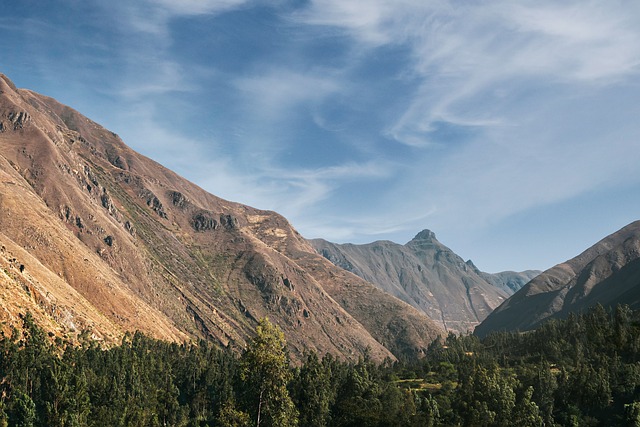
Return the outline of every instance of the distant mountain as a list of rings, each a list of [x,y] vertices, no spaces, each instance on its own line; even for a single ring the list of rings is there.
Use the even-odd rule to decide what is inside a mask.
[[[474,333],[483,337],[492,331],[501,330],[530,330],[549,318],[563,318],[572,312],[580,312],[599,303],[607,308],[622,303],[630,305],[634,309],[640,309],[640,221],[636,221],[600,241],[576,257],[544,272],[532,280],[500,306],[477,327]]]
[[[495,286],[503,289],[510,295],[516,292],[532,279],[542,272],[538,270],[528,270],[521,272],[507,271],[491,274],[492,273],[479,272],[479,275],[487,281]]]
[[[346,244],[336,244],[320,239],[310,240],[312,246],[321,254],[336,265],[350,271],[426,313],[433,320],[441,324],[445,330],[455,332],[466,332],[471,330],[495,308],[517,289],[520,283],[524,283],[539,272],[531,271],[522,273],[506,272],[495,275],[480,272],[471,261],[465,261],[437,240],[435,234],[425,229],[404,246],[388,241],[379,241],[364,245]]]
[[[15,87],[9,79],[0,74],[0,320],[5,331],[20,324],[20,318],[28,309],[43,328],[54,336],[73,340],[82,329],[88,329],[96,340],[118,342],[125,331],[139,330],[158,338],[180,341],[191,338],[204,338],[235,349],[243,349],[258,320],[266,315],[283,330],[295,358],[308,349],[352,359],[367,352],[376,360],[401,355],[418,355],[442,330],[423,313],[356,276],[334,266],[318,254],[282,216],[218,198],[126,146],[118,136],[54,99]]]

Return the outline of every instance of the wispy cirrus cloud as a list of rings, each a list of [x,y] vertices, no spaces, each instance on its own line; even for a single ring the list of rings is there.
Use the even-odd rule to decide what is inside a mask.
[[[116,8],[113,4],[105,5],[97,1],[97,6],[102,6],[106,15],[117,15],[119,24],[131,30],[166,39],[171,37],[169,26],[172,19],[183,17],[191,17],[203,15],[210,16],[220,14],[254,2],[253,0],[183,0],[179,1],[171,0],[145,0],[132,2],[126,1],[116,1]]]
[[[251,172],[239,174],[234,170],[233,162],[228,162],[218,158],[214,163],[208,163],[207,167],[187,172],[194,180],[206,188],[217,187],[216,195],[237,201],[238,195],[243,194],[243,203],[265,209],[275,209],[288,218],[310,218],[310,212],[317,209],[326,213],[326,207],[322,208],[322,203],[335,196],[333,193],[341,186],[349,182],[354,183],[373,180],[383,180],[393,173],[394,166],[384,161],[373,161],[361,164],[351,162],[324,168],[308,168],[300,167],[280,168],[269,165],[257,167]],[[319,225],[324,222],[316,217],[307,222],[309,232],[316,229],[310,225],[315,222]],[[304,226],[305,222],[299,222]]]
[[[502,97],[508,97],[510,86],[523,84],[526,79],[540,79],[568,84],[606,83],[638,72],[640,54],[639,33],[634,14],[623,8],[597,2],[491,2],[472,2],[457,4],[442,2],[403,1],[399,4],[380,1],[359,2],[354,1],[317,0],[295,16],[307,25],[319,25],[339,28],[362,45],[362,49],[375,49],[382,45],[408,45],[413,53],[413,60],[407,73],[422,80],[419,90],[400,119],[389,128],[389,134],[399,141],[413,146],[427,144],[434,122],[444,121],[467,126],[489,126],[506,124],[504,114],[490,110],[484,114],[469,104],[488,91],[502,91]]]
[[[150,5],[161,8],[174,15],[210,15],[219,13],[234,9],[255,2],[251,0],[183,0],[179,1],[171,0],[147,0],[146,2]]]
[[[295,108],[302,104],[311,104],[319,102],[334,93],[339,92],[342,88],[339,79],[331,75],[330,71],[307,72],[303,73],[298,71],[286,68],[276,68],[267,70],[262,70],[249,76],[240,77],[234,80],[234,85],[248,100],[247,104],[255,115],[264,117],[270,120],[274,120],[290,113],[290,108]]]

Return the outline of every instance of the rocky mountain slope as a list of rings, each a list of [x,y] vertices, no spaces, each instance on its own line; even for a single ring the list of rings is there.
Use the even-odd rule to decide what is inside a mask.
[[[266,315],[283,329],[295,358],[307,349],[348,358],[357,357],[367,349],[375,359],[420,353],[442,330],[418,310],[325,260],[278,214],[223,200],[210,194],[153,161],[131,150],[113,133],[53,99],[15,87],[7,77],[0,75],[0,318],[5,329],[19,324],[19,316],[29,310],[52,335],[72,339],[80,330],[90,329],[96,339],[112,342],[119,340],[123,332],[138,329],[162,339],[181,340],[199,336],[233,348],[243,348],[258,319]]]
[[[388,241],[379,241],[364,245],[346,244],[337,244],[318,239],[309,241],[317,251],[335,264],[359,276],[426,313],[430,318],[439,323],[445,330],[455,332],[466,332],[471,330],[518,287],[518,283],[524,283],[539,272],[531,271],[522,273],[506,272],[495,275],[480,272],[471,261],[465,261],[437,240],[435,234],[425,229],[404,246]]]
[[[579,312],[599,303],[607,308],[622,303],[630,305],[634,309],[640,308],[640,221],[636,221],[600,241],[576,257],[552,268],[537,276],[501,305],[476,328],[475,333],[482,337],[494,330],[529,330],[546,320],[552,318],[563,318],[572,312]]]

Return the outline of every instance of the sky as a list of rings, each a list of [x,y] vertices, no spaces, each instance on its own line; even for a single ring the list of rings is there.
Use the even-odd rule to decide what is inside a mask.
[[[0,70],[19,86],[56,98],[121,136],[128,145],[222,198],[282,213],[304,237],[355,243],[389,240],[404,244],[425,228],[435,232],[438,240],[485,271],[545,269],[571,258],[640,216],[640,2],[607,1],[413,0],[61,0],[0,2]]]

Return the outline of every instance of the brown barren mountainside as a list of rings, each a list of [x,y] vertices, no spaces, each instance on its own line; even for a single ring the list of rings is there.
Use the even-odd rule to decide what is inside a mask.
[[[324,260],[280,215],[220,199],[127,147],[118,136],[57,101],[28,90],[18,89],[4,76],[0,75],[0,283],[0,318],[5,328],[19,324],[19,316],[29,309],[44,328],[57,335],[72,338],[79,330],[90,329],[96,338],[115,343],[125,331],[139,330],[156,337],[173,341],[201,337],[231,348],[243,348],[258,319],[266,315],[283,329],[295,358],[308,349],[352,359],[368,351],[374,359],[419,354],[442,331],[423,313]]]
[[[381,289],[399,298],[424,312],[447,331],[456,332],[469,332],[495,308],[513,293],[512,287],[518,287],[518,281],[523,283],[539,272],[531,271],[520,273],[506,272],[495,275],[481,272],[469,261],[465,261],[437,240],[435,234],[428,230],[423,230],[404,246],[388,241],[379,241],[363,245],[331,243],[321,239],[312,240],[311,243],[318,252],[335,264],[375,284]]]
[[[572,312],[583,311],[597,304],[601,304],[606,307],[613,307],[618,304],[628,304],[634,309],[640,309],[640,221],[636,221],[600,241],[579,255],[544,272],[532,280],[500,306],[476,328],[475,333],[480,336],[485,336],[492,331],[502,330],[521,331],[532,329],[549,318],[565,318]]]

